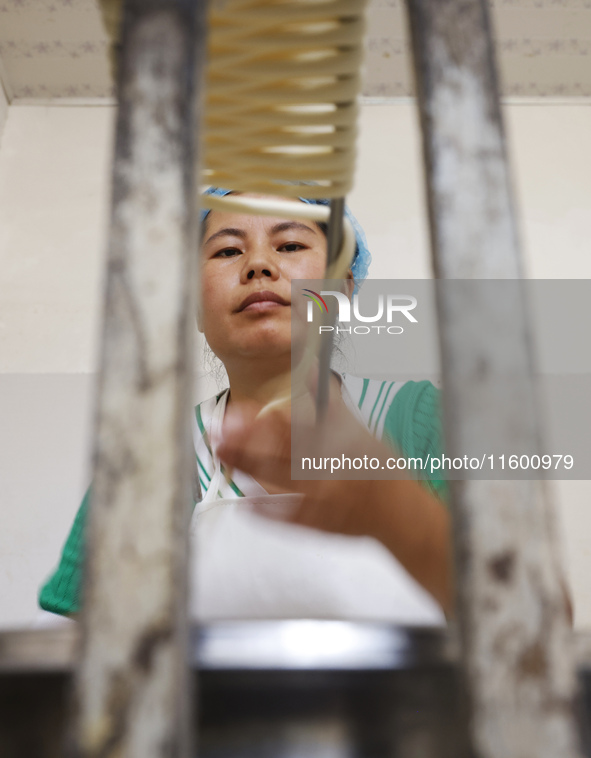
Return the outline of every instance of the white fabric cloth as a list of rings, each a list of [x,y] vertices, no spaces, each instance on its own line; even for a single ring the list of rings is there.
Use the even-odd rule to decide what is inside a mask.
[[[375,539],[335,535],[271,520],[252,512],[252,503],[259,501],[272,508],[290,508],[298,501],[299,495],[269,495],[252,477],[235,472],[232,477],[245,496],[217,498],[218,491],[225,481],[212,444],[214,470],[204,500],[196,506],[191,523],[192,563],[191,615],[197,620],[311,618],[384,621],[410,625],[438,625],[446,623],[442,611],[433,599],[409,574],[384,546]],[[218,440],[228,396],[225,392],[202,417],[208,441]],[[344,393],[344,399],[353,411],[357,408]]]

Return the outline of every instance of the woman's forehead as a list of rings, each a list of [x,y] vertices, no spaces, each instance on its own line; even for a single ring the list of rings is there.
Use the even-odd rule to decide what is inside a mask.
[[[204,221],[205,227],[209,230],[214,224],[218,229],[224,226],[235,227],[240,225],[245,227],[252,226],[262,227],[270,230],[274,227],[289,220],[282,217],[273,217],[250,214],[245,214],[226,211],[212,210],[207,215]],[[228,193],[239,195],[242,197],[276,201],[278,197],[255,193],[237,193]],[[312,221],[307,221],[303,220],[302,223],[316,233],[320,228]],[[281,199],[286,202],[292,202],[300,204],[306,204],[300,198],[286,197]]]
[[[321,230],[313,221],[288,219],[280,216],[272,217],[221,211],[216,210],[209,213],[206,219],[206,240],[214,233],[226,228],[241,230],[246,233],[263,231],[269,234],[279,233],[285,231],[294,231],[307,232],[317,235],[323,236]]]

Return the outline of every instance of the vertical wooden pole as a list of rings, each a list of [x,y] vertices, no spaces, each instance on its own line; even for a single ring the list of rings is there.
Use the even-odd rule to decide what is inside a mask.
[[[194,318],[196,237],[194,228],[196,211],[194,192],[196,108],[204,34],[201,0],[127,0],[124,12],[119,73],[119,106],[113,174],[113,199],[106,285],[103,340],[98,393],[96,456],[84,592],[82,656],[76,686],[74,754],[87,757],[166,758],[190,756],[189,718],[191,713],[187,659],[187,579],[188,527],[191,505],[190,474],[190,324]]]
[[[407,0],[422,129],[433,256],[436,273],[440,279],[506,279],[505,302],[486,295],[492,291],[473,282],[465,286],[441,283],[438,299],[442,349],[447,452],[451,457],[468,452],[481,441],[483,430],[494,429],[497,436],[528,452],[537,439],[539,422],[535,406],[530,342],[520,285],[521,265],[511,195],[486,0]],[[555,534],[546,494],[541,481],[453,481],[459,615],[470,718],[470,746],[476,758],[566,758],[579,754],[572,705],[574,681],[570,650],[570,637],[555,550]],[[510,391],[500,394],[498,377],[511,377]]]

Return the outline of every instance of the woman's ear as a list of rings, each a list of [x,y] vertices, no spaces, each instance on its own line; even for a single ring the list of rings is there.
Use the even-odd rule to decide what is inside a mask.
[[[348,269],[346,279],[346,293],[348,298],[351,299],[354,291],[355,283],[353,275],[351,269]]]

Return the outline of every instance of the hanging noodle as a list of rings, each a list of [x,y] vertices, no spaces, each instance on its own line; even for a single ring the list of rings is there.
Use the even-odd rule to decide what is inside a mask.
[[[352,0],[214,0],[210,11],[204,140],[204,182],[241,191],[297,197],[322,198],[344,197],[352,186],[355,157],[356,126],[364,25],[364,2]]]
[[[344,197],[352,186],[355,158],[356,125],[363,44],[365,1],[361,0],[212,0],[209,12],[205,103],[200,154],[203,183],[239,191],[295,197],[320,198]],[[121,0],[100,0],[103,19],[111,41],[110,60],[115,73],[121,13]]]

